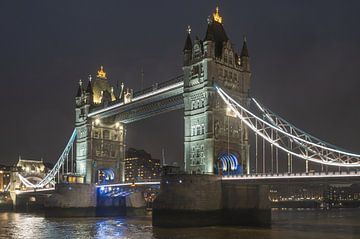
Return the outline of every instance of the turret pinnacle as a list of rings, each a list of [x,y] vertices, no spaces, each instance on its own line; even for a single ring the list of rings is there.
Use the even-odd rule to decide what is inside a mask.
[[[90,74],[89,77],[89,79],[86,91],[86,93],[93,94],[92,86],[91,82],[92,78]]]
[[[190,37],[191,30],[190,26],[188,26],[187,31],[188,32],[184,48],[183,50],[184,52],[188,50],[192,50],[192,44],[191,35]]]
[[[243,57],[249,57],[249,55],[248,50],[246,37],[244,35],[244,40],[242,49],[241,54],[240,56]]]
[[[82,81],[80,78],[79,83],[79,84],[77,92],[76,97],[81,97],[83,92],[82,85]]]
[[[107,79],[106,74],[106,73],[103,68],[103,66],[101,66],[99,71],[98,72],[97,77],[101,79]]]
[[[215,13],[213,13],[213,19],[216,23],[217,22],[221,24],[222,22],[222,18],[219,14],[219,8],[217,5]]]

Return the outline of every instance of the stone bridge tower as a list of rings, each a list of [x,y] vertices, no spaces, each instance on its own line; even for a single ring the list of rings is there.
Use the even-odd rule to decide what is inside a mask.
[[[76,172],[85,178],[85,183],[99,183],[124,182],[124,171],[125,125],[116,120],[115,116],[105,118],[89,117],[89,114],[95,109],[104,107],[113,103],[119,98],[115,94],[114,90],[111,86],[102,67],[94,80],[90,76],[86,89],[80,80],[78,91],[76,97],[76,115],[75,126],[77,131],[76,150]]]
[[[225,174],[234,173],[249,173],[249,145],[247,128],[238,119],[234,118],[234,113],[226,107],[219,95],[215,92],[214,85],[217,84],[233,97],[248,105],[251,76],[247,44],[245,38],[241,53],[237,54],[224,29],[222,20],[217,7],[216,11],[208,22],[206,34],[202,41],[197,36],[193,42],[190,36],[191,27],[188,27],[188,33],[183,51],[184,55],[183,71],[184,75],[184,101],[185,107],[184,111],[185,127],[184,152],[185,170],[189,173],[221,173]]]

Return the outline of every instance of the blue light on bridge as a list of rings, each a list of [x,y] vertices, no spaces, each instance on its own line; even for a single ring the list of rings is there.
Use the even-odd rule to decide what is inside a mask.
[[[99,169],[97,172],[97,179],[99,184],[107,184],[114,181],[115,177],[115,174],[113,169],[109,168],[105,168],[103,169]]]
[[[113,198],[120,197],[124,197],[128,196],[134,192],[134,190],[133,190],[128,187],[117,187],[107,186],[105,185],[98,188],[99,196],[102,197],[109,197]]]
[[[225,175],[238,175],[243,173],[243,169],[241,164],[239,164],[237,155],[234,153],[229,153],[231,154],[225,153],[221,153],[218,158],[221,163],[220,165],[217,165],[217,171],[222,170],[222,174]],[[219,168],[220,166],[220,170]]]

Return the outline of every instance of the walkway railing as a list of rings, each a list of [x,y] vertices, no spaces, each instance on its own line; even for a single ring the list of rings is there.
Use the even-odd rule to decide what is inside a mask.
[[[178,83],[183,81],[183,75],[181,75],[167,81],[159,83],[155,83],[153,86],[145,88],[145,89],[138,91],[137,91],[133,93],[133,97],[136,97],[153,91],[158,89],[166,87],[170,85]]]
[[[310,178],[334,178],[334,177],[338,178],[347,177],[359,177],[360,180],[360,171],[338,172],[333,171],[335,172],[320,172],[298,173],[275,173],[255,174],[233,175],[227,175],[222,177],[223,180],[250,180],[255,179],[253,180],[260,179],[283,179]]]

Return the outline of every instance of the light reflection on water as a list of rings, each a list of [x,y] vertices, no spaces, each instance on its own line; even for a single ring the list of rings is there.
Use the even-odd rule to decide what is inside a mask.
[[[148,239],[152,238],[157,239],[183,239],[187,238],[194,239],[210,239],[251,238],[258,239],[263,238],[267,239],[280,238],[305,238],[309,239],[314,238],[339,238],[343,239],[352,238],[360,238],[360,209],[338,209],[329,211],[313,210],[305,210],[273,211],[273,224],[271,228],[222,227],[185,228],[177,229],[165,229],[153,228],[151,224],[151,217],[109,218],[46,218],[40,215],[17,213],[0,213],[0,238],[100,238],[115,238]]]

